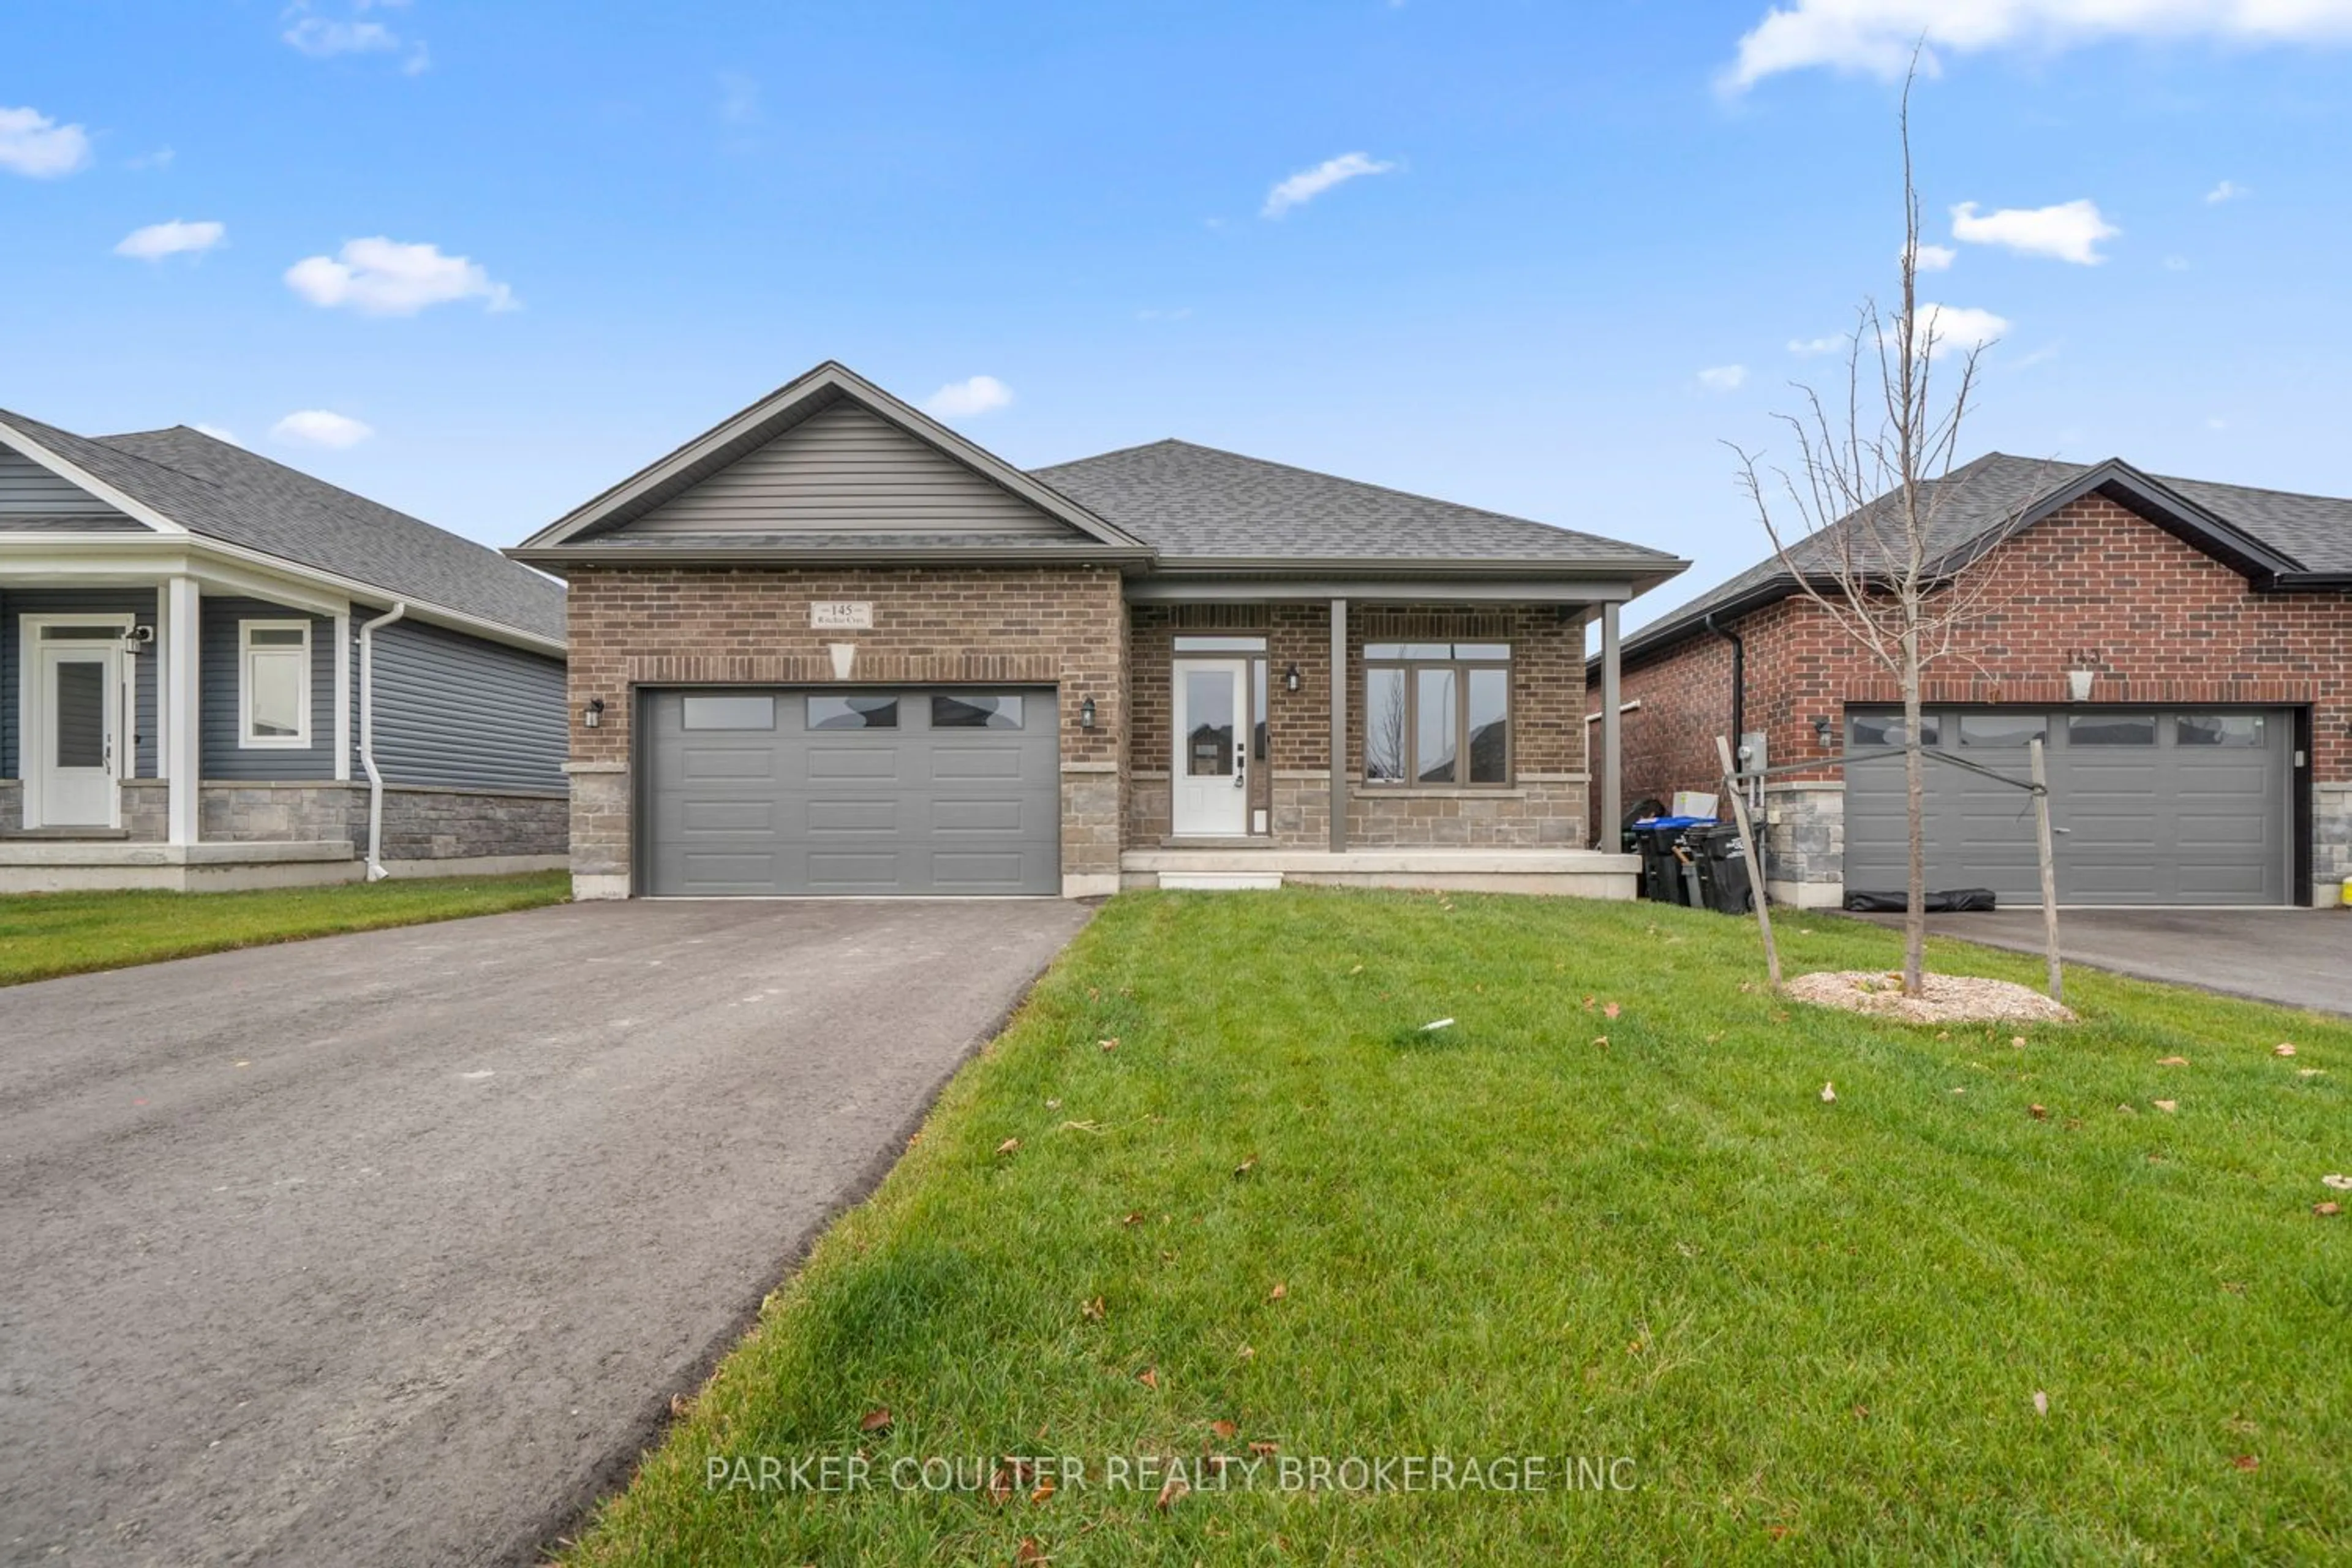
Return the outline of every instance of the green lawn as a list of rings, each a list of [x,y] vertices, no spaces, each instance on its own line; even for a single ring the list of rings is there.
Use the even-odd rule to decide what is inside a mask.
[[[391,879],[375,884],[203,894],[156,892],[66,893],[0,897],[0,985],[266,943],[511,910],[562,901],[568,897],[568,878],[561,871],[499,877]]]
[[[2352,1219],[2315,1216],[2323,1173],[2352,1168],[2352,1026],[2077,970],[2078,1026],[1935,1032],[1791,1007],[1762,990],[1753,926],[1699,911],[1551,900],[1300,891],[1122,897],[1105,909],[995,1045],[959,1077],[879,1194],[840,1222],[571,1559],[575,1564],[987,1563],[1564,1563],[1832,1557],[1864,1561],[2346,1561],[2352,1553]],[[1430,1455],[1627,1458],[1609,1488],[1508,1492],[1282,1490],[1279,1461]],[[1896,936],[1831,916],[1783,919],[1792,972],[1893,963]],[[1257,1478],[1155,1505],[1159,1474],[1111,1486],[1108,1458],[1243,1456],[1272,1443]],[[1074,1456],[1086,1479],[1034,1500],[1037,1473],[1009,1473],[999,1502],[968,1456]],[[865,1489],[792,1491],[793,1460],[866,1456]],[[978,1490],[895,1490],[896,1462],[952,1456]],[[2030,981],[2038,961],[1939,942],[1937,965]]]

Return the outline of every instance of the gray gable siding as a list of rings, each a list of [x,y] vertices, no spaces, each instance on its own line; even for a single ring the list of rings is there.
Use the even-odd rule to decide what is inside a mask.
[[[616,531],[634,534],[781,533],[784,532],[983,534],[1075,539],[1075,531],[856,403],[844,399],[820,410]]]
[[[26,615],[61,614],[131,614],[137,624],[152,627],[156,622],[156,595],[153,589],[0,589],[0,777],[20,778],[21,715],[19,711],[21,617]],[[135,657],[133,674],[134,776],[157,776],[156,661],[152,644]]]
[[[374,748],[378,767],[388,784],[562,792],[568,784],[561,767],[568,753],[567,697],[562,662],[416,622],[399,622],[374,634]]]
[[[0,530],[110,530],[120,528],[143,531],[143,525],[5,444],[0,444]]]
[[[258,599],[208,595],[202,600],[199,641],[199,693],[200,772],[204,780],[239,781],[329,780],[334,777],[334,620]],[[310,745],[306,748],[247,748],[239,746],[240,625],[247,620],[307,621],[310,627]]]

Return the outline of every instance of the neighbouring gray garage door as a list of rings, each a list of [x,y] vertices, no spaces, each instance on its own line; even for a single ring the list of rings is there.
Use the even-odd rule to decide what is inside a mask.
[[[2047,752],[2060,900],[2081,905],[2265,905],[2289,902],[2291,714],[2282,710],[2181,709],[2042,710],[1935,707],[1923,712],[1924,742],[2021,779],[2029,776],[2028,738],[2042,734]],[[2006,902],[2040,900],[2032,801],[2025,793],[1931,759],[1927,766],[1928,888],[1990,887]],[[1903,763],[1899,756],[1849,765],[1845,810],[1846,889],[1898,891],[1906,885],[1906,837]],[[1856,752],[1902,743],[1900,712],[1854,710],[1847,719],[1849,745]]]
[[[734,688],[654,692],[645,700],[651,769],[645,817],[646,891],[659,895],[1050,895],[1059,893],[1057,712],[1052,689],[801,690]]]

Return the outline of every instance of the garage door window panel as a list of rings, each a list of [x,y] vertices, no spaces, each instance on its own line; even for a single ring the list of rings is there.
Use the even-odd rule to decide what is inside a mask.
[[[2266,742],[2263,717],[2260,715],[2182,713],[2175,717],[2175,744],[2183,747],[2239,748],[2262,748]]]
[[[772,731],[775,726],[775,706],[772,695],[688,695],[682,700],[681,728],[688,731]]]
[[[1906,730],[1903,715],[1897,714],[1856,714],[1850,719],[1851,743],[1857,748],[1903,747],[1906,742]],[[1939,714],[1922,714],[1920,742],[1923,746],[1934,747],[1941,744],[1941,725]]]
[[[1959,743],[1965,747],[2024,749],[2034,740],[2047,741],[2047,721],[2042,714],[1962,714],[1958,720]]]
[[[2157,744],[2158,722],[2154,714],[2076,714],[2067,717],[2068,740],[2071,746],[2153,747]]]
[[[806,700],[806,722],[809,730],[833,731],[898,728],[899,704],[898,697],[850,696],[812,696]]]
[[[1015,694],[941,693],[931,698],[930,722],[933,729],[1021,730],[1024,726],[1023,697]]]

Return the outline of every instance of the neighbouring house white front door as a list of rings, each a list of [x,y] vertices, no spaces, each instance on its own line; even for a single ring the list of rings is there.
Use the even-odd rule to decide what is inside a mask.
[[[24,729],[26,826],[116,828],[121,825],[118,781],[126,760],[122,636],[121,625],[37,623],[27,617],[25,631],[30,652],[25,694],[30,700]]]
[[[1174,664],[1173,723],[1175,752],[1171,772],[1172,832],[1180,836],[1240,837],[1246,833],[1248,793],[1246,783],[1248,663],[1242,659],[1180,660]]]

